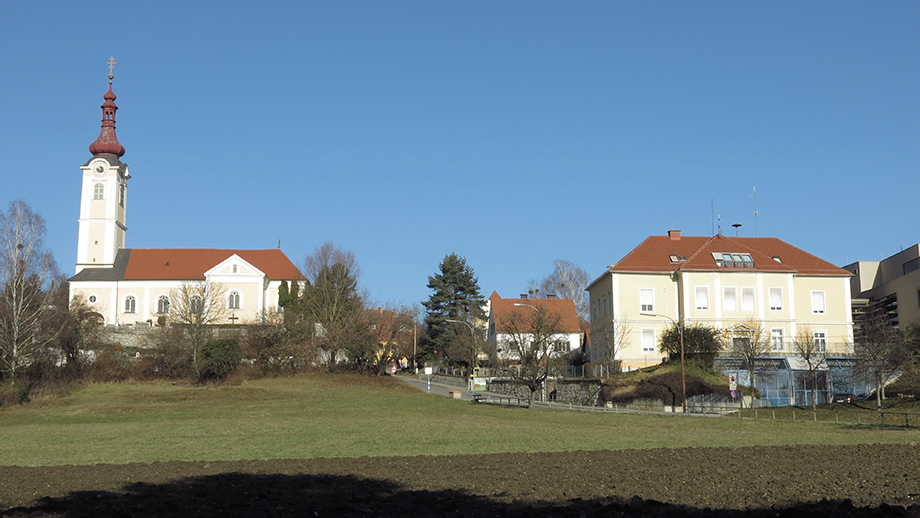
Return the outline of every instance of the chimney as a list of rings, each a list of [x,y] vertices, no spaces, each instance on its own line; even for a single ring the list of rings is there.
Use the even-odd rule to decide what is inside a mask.
[[[679,230],[668,230],[668,235],[671,240],[680,240],[681,238],[681,231]]]
[[[528,299],[528,294],[520,294],[520,298],[523,299]]]
[[[554,294],[549,294],[551,295],[547,295],[547,299],[555,299],[558,297]]]

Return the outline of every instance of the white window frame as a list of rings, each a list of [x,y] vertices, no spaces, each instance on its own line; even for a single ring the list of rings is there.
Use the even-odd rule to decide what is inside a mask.
[[[732,286],[724,286],[723,289],[723,311],[738,311],[737,288]],[[731,304],[728,303],[731,301]]]
[[[812,314],[821,315],[826,314],[827,309],[826,304],[826,300],[825,291],[821,290],[812,290],[811,294]]]
[[[136,297],[133,295],[127,295],[124,299],[122,307],[123,307],[123,314],[136,314]]]
[[[105,200],[105,184],[102,182],[98,182],[93,185],[93,200]]]
[[[785,333],[783,328],[771,328],[770,332],[771,350],[775,352],[781,352],[785,350]]]
[[[233,310],[241,310],[241,296],[239,290],[232,290],[228,295],[227,304],[227,308]]]
[[[656,347],[657,343],[656,332],[655,328],[643,328],[641,331],[641,349],[643,354],[652,354],[656,352]]]
[[[815,352],[823,353],[827,353],[827,330],[823,329],[816,329],[813,331],[814,345]]]
[[[159,295],[157,298],[156,314],[161,315],[165,315],[169,314],[170,308],[170,303],[168,295]]]
[[[703,311],[707,311],[710,309],[709,292],[709,286],[696,286],[694,291],[695,293],[695,305],[697,310]]]
[[[750,312],[756,311],[756,289],[753,287],[741,287],[741,311]]]
[[[783,287],[770,287],[768,291],[769,295],[769,305],[770,311],[783,311]],[[778,294],[775,298],[774,294]],[[778,301],[778,305],[776,304]]]
[[[650,288],[640,288],[640,313],[647,314],[654,314],[654,289]]]

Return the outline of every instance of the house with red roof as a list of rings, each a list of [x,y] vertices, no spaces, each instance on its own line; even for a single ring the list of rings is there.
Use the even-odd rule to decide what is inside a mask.
[[[850,283],[851,273],[777,238],[767,237],[683,236],[680,231],[673,230],[664,236],[650,236],[589,285],[592,340],[591,361],[620,360],[623,369],[635,369],[660,363],[663,357],[658,344],[662,332],[682,319],[687,326],[702,324],[716,328],[730,341],[735,331],[747,331],[752,325],[759,326],[770,342],[769,357],[794,370],[799,361],[792,347],[792,341],[806,332],[814,341],[816,348],[825,350],[829,356],[845,357],[852,352],[853,334]]]
[[[252,250],[206,249],[130,249],[125,247],[128,181],[131,177],[127,165],[120,160],[126,151],[115,136],[115,96],[112,90],[113,75],[109,73],[109,90],[104,94],[103,115],[100,136],[88,147],[93,156],[83,165],[76,273],[70,280],[70,298],[82,297],[105,324],[168,323],[172,299],[183,286],[198,284],[217,285],[225,306],[226,322],[239,323],[254,321],[267,312],[278,311],[278,291],[283,281],[294,282],[305,278],[280,249]]]
[[[552,298],[542,299],[528,298],[522,294],[522,298],[504,299],[494,290],[487,301],[489,323],[488,328],[487,341],[496,350],[498,359],[513,360],[509,348],[502,346],[506,341],[514,339],[512,328],[516,322],[526,324],[532,320],[535,312],[545,310],[547,315],[557,323],[556,327],[557,333],[553,337],[556,353],[566,353],[579,350],[581,346],[581,330],[573,299]]]

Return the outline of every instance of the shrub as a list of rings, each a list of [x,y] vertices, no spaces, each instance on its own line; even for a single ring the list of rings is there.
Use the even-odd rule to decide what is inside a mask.
[[[204,344],[202,351],[202,359],[200,369],[199,368],[201,381],[210,380],[225,380],[230,373],[234,371],[239,367],[242,356],[242,351],[237,339],[222,339],[220,340],[213,340]]]
[[[0,384],[0,408],[9,407],[30,401],[28,387],[17,385],[10,385],[3,383],[5,384]]]

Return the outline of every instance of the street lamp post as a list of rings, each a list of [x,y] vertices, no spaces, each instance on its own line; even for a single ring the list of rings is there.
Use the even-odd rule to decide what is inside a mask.
[[[469,390],[474,390],[474,377],[476,357],[475,335],[475,331],[473,327],[470,323],[463,320],[445,319],[446,322],[461,323],[467,326],[471,332],[471,357],[469,381]]]
[[[676,324],[679,330],[680,352],[681,373],[682,387],[682,394],[683,400],[682,405],[683,413],[687,412],[686,378],[685,369],[685,357],[684,334],[684,324],[682,316],[679,321],[672,318],[666,315],[654,315],[657,316],[661,316],[670,320]]]

